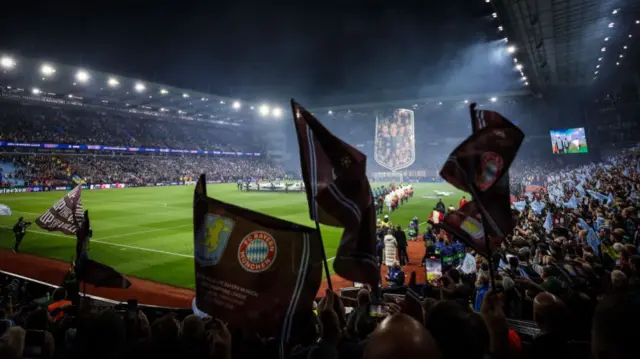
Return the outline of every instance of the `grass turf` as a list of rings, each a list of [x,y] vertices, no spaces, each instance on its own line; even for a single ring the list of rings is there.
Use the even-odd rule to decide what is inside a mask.
[[[83,191],[83,207],[89,210],[94,234],[90,247],[89,257],[111,266],[125,274],[182,287],[194,288],[192,220],[192,206],[193,186],[181,187],[152,187]],[[223,201],[305,225],[314,226],[309,219],[305,195],[301,193],[276,193],[238,192],[235,184],[216,184],[207,186],[209,195]],[[12,210],[12,216],[0,217],[0,248],[12,249],[14,244],[12,228],[20,216],[32,222],[62,196],[65,192],[48,192],[44,193],[0,194],[0,203],[8,205]],[[456,206],[463,193],[447,184],[415,184],[414,197],[389,216],[394,224],[406,227],[415,215],[424,223],[438,199],[425,199],[422,195],[435,195],[434,190],[453,192],[451,196],[443,198],[446,205]],[[47,232],[32,224],[21,245],[20,251],[70,262],[75,250],[75,237],[65,235],[59,232]],[[321,229],[327,257],[331,260],[335,255],[342,230],[322,225]]]

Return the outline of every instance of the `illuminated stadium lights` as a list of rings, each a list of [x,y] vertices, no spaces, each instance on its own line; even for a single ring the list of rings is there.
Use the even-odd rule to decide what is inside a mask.
[[[160,89],[160,94],[165,95],[169,93],[168,90],[164,89]]]
[[[521,79],[522,81],[526,81],[527,79],[527,77],[526,76],[522,76]]]
[[[82,83],[83,83],[87,82],[90,78],[90,76],[88,72],[84,70],[78,70],[75,76],[76,80]]]
[[[12,58],[8,56],[3,56],[0,60],[0,66],[5,69],[12,69],[14,66],[15,68],[16,63],[13,58]]]
[[[516,67],[517,70],[520,71],[523,69],[523,65],[521,64],[517,64]]]
[[[274,108],[272,112],[272,115],[277,118],[278,118],[282,117],[283,111],[281,108]]]
[[[329,115],[333,115],[333,111],[331,110],[329,110],[328,113]]]
[[[463,102],[466,104],[470,103],[469,102],[469,100],[465,99]]]
[[[605,37],[604,39],[605,43],[607,41],[609,41],[610,37]]]
[[[616,23],[613,22],[609,23],[608,27],[611,28],[612,28],[616,25],[614,24]]]
[[[234,101],[232,105],[232,108],[237,110],[241,108],[241,103],[238,101]]]
[[[516,52],[516,47],[513,45],[507,47],[507,52],[510,54],[512,54]]]
[[[603,60],[602,56],[601,58],[600,56],[598,59],[599,62]]]
[[[507,43],[509,42],[509,41],[507,37],[506,37],[501,40]]]
[[[443,103],[442,102],[438,102],[438,105],[443,105]]]
[[[636,24],[640,24],[640,20],[636,20],[635,22]]]
[[[189,94],[185,93],[183,93],[182,96],[184,98],[189,98]]]
[[[624,51],[625,50],[629,47],[625,45],[626,46],[623,46]]]
[[[39,95],[41,92],[41,90],[37,88],[33,88],[32,90],[32,94],[37,95]]]
[[[594,71],[594,73],[596,76],[599,72],[600,71]]]
[[[606,47],[602,47],[601,50],[601,52],[606,52]]]
[[[259,109],[259,111],[260,115],[265,116],[269,115],[270,109],[268,105],[261,105]]]
[[[146,86],[142,83],[141,82],[137,82],[134,86],[135,91],[140,92],[142,92],[146,90]]]
[[[74,95],[70,94],[69,93],[68,98],[73,98],[73,96]]]
[[[614,9],[612,12],[613,15],[616,15],[619,11],[621,9]]]
[[[493,12],[495,13],[492,13],[492,17],[495,18],[497,18],[497,13]]]
[[[497,97],[492,97],[491,96],[490,101],[495,103],[497,101]]]
[[[45,76],[49,76],[53,75],[56,71],[52,66],[47,64],[43,64],[40,69],[41,74]]]
[[[600,65],[597,65],[596,67],[597,69],[600,68]]]
[[[220,102],[221,105],[224,105],[225,103],[222,99]]]
[[[120,83],[119,82],[116,78],[110,77],[107,82],[108,86],[112,87],[116,87],[119,86]]]
[[[529,82],[525,82],[524,84],[525,86],[529,86]]]
[[[498,30],[501,31],[503,31],[503,26],[498,26]]]
[[[628,37],[631,38],[632,38],[632,34],[629,34]]]
[[[618,62],[616,62],[616,66],[619,66],[621,64]]]
[[[621,53],[619,56],[619,58],[623,58],[624,57]]]
[[[518,61],[517,57],[516,59],[515,57],[513,60],[514,63],[517,63]]]
[[[253,110],[255,109],[254,106],[250,106],[250,109]]]

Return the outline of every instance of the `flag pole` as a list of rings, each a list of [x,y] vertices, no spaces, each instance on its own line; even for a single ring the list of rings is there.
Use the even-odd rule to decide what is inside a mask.
[[[487,253],[487,259],[489,267],[489,272],[491,284],[491,288],[494,290],[496,289],[495,282],[495,276],[493,262],[492,252],[489,239],[487,235],[487,229],[488,224],[484,216],[482,216],[482,220],[484,236],[484,240]],[[472,128],[472,134],[478,130],[479,130],[478,125],[476,109],[476,102],[469,105]]]
[[[327,283],[328,287],[332,292],[333,290],[332,282],[331,280],[328,263],[325,251],[324,244],[318,221],[314,219],[316,229],[319,237],[320,238],[322,255]]]

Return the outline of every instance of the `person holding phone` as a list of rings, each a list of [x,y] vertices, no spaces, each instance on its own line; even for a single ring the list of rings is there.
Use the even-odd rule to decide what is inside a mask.
[[[386,276],[387,283],[389,288],[400,288],[404,286],[406,276],[398,262],[395,262]]]

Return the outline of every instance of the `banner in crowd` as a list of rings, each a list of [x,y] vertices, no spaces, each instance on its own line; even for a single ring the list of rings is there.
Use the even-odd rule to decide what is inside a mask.
[[[217,151],[211,150],[194,150],[167,148],[151,148],[133,147],[115,146],[93,145],[71,144],[32,143],[12,142],[0,141],[0,147],[29,148],[52,149],[79,150],[93,150],[104,151],[127,152],[169,153],[192,154],[205,154],[231,156],[253,156],[257,157],[263,155],[258,152]]]
[[[248,329],[266,337],[279,337],[287,341],[291,334],[294,318],[311,312],[314,298],[320,285],[322,269],[322,244],[318,232],[313,229],[252,211],[207,197],[205,178],[203,174],[195,188],[193,209],[195,277],[196,289],[196,307],[201,311],[229,323],[232,327]]]
[[[414,111],[406,109],[397,109],[390,112],[381,112],[376,115],[376,124],[374,148],[374,159],[379,165],[392,171],[396,171],[408,167],[414,163],[415,159],[415,140]]]
[[[59,231],[69,235],[75,235],[83,221],[83,210],[81,198],[81,185],[79,185],[64,196],[50,208],[41,215],[35,222],[41,228],[50,231]]]
[[[249,182],[249,191],[274,192],[304,192],[304,184],[300,182],[296,183],[291,183],[269,182]]]
[[[366,175],[366,156],[328,131],[311,113],[292,100],[292,112],[299,144],[302,175],[304,180],[311,219],[322,224],[345,228],[338,247],[334,264],[334,269],[338,275],[351,281],[371,284],[377,286],[381,278],[376,253],[376,242],[375,227],[376,217],[371,188]]]
[[[52,157],[52,161],[54,161],[57,165],[61,167],[75,184],[80,184],[85,182],[84,178],[83,178],[77,174],[74,167],[70,165],[65,161],[57,157],[53,156]]]

